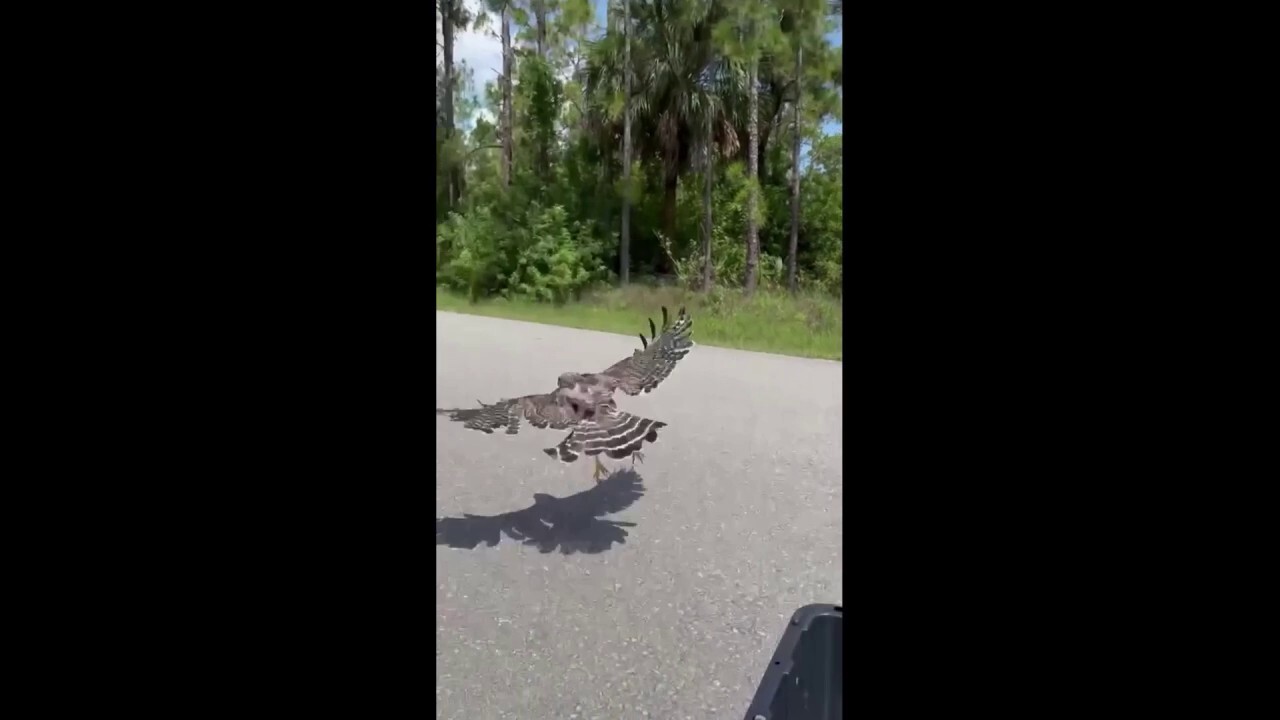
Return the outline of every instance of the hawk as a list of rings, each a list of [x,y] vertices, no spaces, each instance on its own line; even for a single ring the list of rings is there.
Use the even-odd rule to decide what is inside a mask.
[[[682,306],[674,322],[670,324],[667,308],[662,306],[662,330],[661,335],[650,318],[650,339],[639,333],[643,348],[599,373],[564,373],[559,376],[556,389],[550,392],[500,400],[489,405],[479,400],[480,408],[436,409],[437,413],[464,424],[466,428],[490,434],[502,427],[508,435],[517,434],[523,420],[537,428],[568,429],[569,433],[556,447],[544,449],[545,454],[570,464],[584,454],[594,458],[593,477],[598,484],[608,469],[600,462],[600,453],[617,460],[631,457],[633,463],[644,458],[641,448],[645,442],[656,443],[658,430],[667,424],[619,410],[614,399],[615,390],[633,396],[652,391],[670,374],[676,363],[695,347],[691,339],[692,320]]]

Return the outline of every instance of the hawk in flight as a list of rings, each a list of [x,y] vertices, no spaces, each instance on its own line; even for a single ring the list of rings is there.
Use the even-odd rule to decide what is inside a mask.
[[[616,389],[633,396],[652,391],[670,374],[676,363],[695,347],[691,339],[692,320],[682,307],[674,323],[670,323],[667,308],[662,307],[663,322],[661,335],[650,318],[650,339],[640,334],[643,348],[599,373],[565,373],[559,376],[557,388],[551,392],[501,400],[490,405],[480,401],[480,408],[450,409],[437,408],[437,413],[464,424],[466,428],[490,434],[502,427],[509,436],[518,433],[522,420],[538,428],[568,429],[569,433],[556,447],[543,449],[546,454],[563,462],[573,462],[584,453],[594,458],[593,477],[598,483],[607,470],[599,461],[601,452],[614,460],[629,457],[643,461],[642,444],[656,442],[658,429],[667,424],[618,410],[614,397]]]

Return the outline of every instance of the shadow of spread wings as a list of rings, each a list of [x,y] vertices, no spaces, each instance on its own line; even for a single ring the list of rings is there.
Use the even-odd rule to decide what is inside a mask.
[[[447,416],[452,420],[464,423],[464,427],[490,434],[500,428],[505,428],[506,434],[513,435],[518,433],[522,419],[539,428],[561,429],[573,426],[577,420],[559,404],[555,392],[505,399],[489,405],[479,400],[480,408],[447,409],[437,408],[437,414]]]
[[[602,519],[607,515],[626,510],[646,493],[642,479],[632,468],[620,469],[589,489],[564,498],[541,494],[534,494],[534,504],[524,509],[492,516],[464,514],[460,517],[436,518],[436,545],[473,550],[483,545],[492,547],[500,543],[503,536],[546,554],[557,550],[566,555],[578,553],[601,553],[626,542],[628,531],[636,523]]]
[[[601,373],[617,379],[619,389],[632,396],[652,391],[670,374],[676,363],[695,346],[691,339],[692,318],[681,308],[674,324],[669,324],[667,307],[662,307],[663,318],[662,333],[658,335],[652,319],[649,320],[652,342],[646,341],[645,335],[639,334],[645,349],[635,351],[632,356],[613,365]]]

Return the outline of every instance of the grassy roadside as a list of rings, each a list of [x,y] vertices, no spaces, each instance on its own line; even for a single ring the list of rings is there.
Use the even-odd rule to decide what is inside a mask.
[[[594,293],[580,301],[559,306],[520,300],[489,299],[473,304],[464,296],[437,288],[435,309],[633,335],[648,334],[647,317],[661,323],[661,306],[666,306],[673,314],[683,305],[694,317],[694,340],[701,344],[806,357],[836,360],[842,360],[842,308],[838,299],[820,295],[790,296],[784,293],[759,292],[751,299],[742,298],[740,291],[716,291],[707,296],[677,288],[633,285],[623,289],[612,289]]]

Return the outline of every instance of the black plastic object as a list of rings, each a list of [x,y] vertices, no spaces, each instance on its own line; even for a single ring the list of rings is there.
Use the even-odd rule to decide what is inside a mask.
[[[840,605],[812,604],[801,608],[794,613],[782,637],[745,716],[745,720],[825,720],[842,718],[843,676],[843,609]]]

